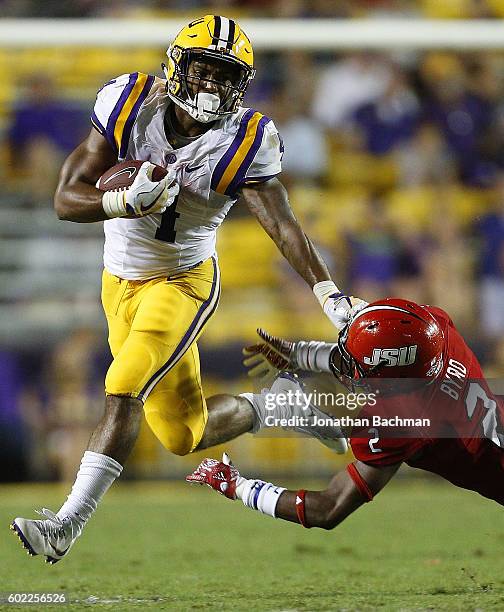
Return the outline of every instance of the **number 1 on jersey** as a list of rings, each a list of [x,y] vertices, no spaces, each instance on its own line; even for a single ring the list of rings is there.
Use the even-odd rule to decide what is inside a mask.
[[[161,223],[155,234],[156,239],[169,243],[174,243],[176,235],[175,225],[176,221],[180,216],[180,213],[176,211],[179,196],[177,195],[172,205],[164,211],[161,217]]]

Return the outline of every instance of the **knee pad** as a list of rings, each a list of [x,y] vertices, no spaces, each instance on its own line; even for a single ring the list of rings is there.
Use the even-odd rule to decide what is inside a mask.
[[[169,419],[154,407],[150,410],[144,409],[146,421],[153,432],[165,449],[179,456],[183,456],[191,452],[194,446],[194,438],[191,430],[183,423],[174,419]]]

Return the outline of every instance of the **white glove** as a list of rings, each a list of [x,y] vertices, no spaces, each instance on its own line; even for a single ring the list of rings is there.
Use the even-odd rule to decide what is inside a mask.
[[[365,301],[352,296],[348,296],[339,290],[337,286],[331,281],[323,281],[318,283],[313,287],[313,291],[320,303],[325,313],[339,332],[342,330],[358,312],[369,304]]]
[[[368,305],[368,303],[358,298],[339,293],[328,297],[323,306],[323,310],[336,328],[340,331],[348,324],[357,313]]]
[[[111,191],[103,193],[102,204],[105,212],[109,218],[128,216],[139,217],[155,213],[163,213],[174,201],[179,192],[179,186],[175,181],[173,172],[167,174],[160,182],[152,181],[152,173],[155,166],[149,162],[144,162],[140,168],[132,184],[129,188],[119,191]]]
[[[351,321],[358,313],[369,305],[367,301],[361,299],[350,295],[350,300],[351,304],[349,321]]]

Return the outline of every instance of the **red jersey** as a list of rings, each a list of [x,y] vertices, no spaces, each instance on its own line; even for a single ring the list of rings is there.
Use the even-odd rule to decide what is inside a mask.
[[[374,406],[368,404],[358,416],[364,425],[353,428],[350,441],[355,457],[366,464],[378,467],[404,462],[410,466],[438,474],[457,486],[475,491],[504,505],[504,401],[490,391],[477,358],[466,344],[446,312],[438,308],[427,306],[428,311],[435,317],[445,336],[442,371],[433,383],[413,393],[379,398]],[[402,426],[402,418],[415,421],[415,425]],[[389,426],[392,422],[400,425]]]

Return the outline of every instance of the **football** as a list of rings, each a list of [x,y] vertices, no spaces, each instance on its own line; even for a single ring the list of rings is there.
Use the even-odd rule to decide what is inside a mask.
[[[104,173],[97,182],[96,187],[103,191],[112,191],[130,187],[135,179],[140,168],[144,162],[139,160],[128,160],[115,165]],[[167,170],[160,166],[156,165],[153,171],[152,178],[153,181],[159,181],[167,174]]]

